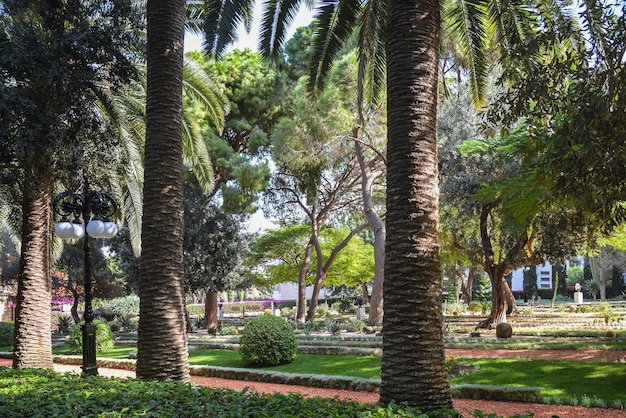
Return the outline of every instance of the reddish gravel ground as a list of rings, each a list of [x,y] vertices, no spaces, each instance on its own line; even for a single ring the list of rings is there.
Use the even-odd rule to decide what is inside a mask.
[[[620,410],[564,406],[461,399],[453,399],[454,408],[469,417],[472,411],[477,409],[487,413],[495,413],[501,416],[507,417],[532,411],[539,418],[551,418],[557,416],[563,418],[626,418],[626,411]],[[584,351],[570,350],[472,350],[452,349],[446,351],[446,355],[458,358],[512,358],[535,359],[563,359],[585,361],[607,361],[611,362],[626,359],[626,351],[612,350],[588,350]],[[377,402],[379,398],[377,393],[349,391],[267,383],[192,376],[192,381],[197,384],[211,387],[238,390],[250,388],[259,393],[300,393],[306,396],[337,397],[344,399],[351,399],[361,402]],[[134,372],[130,371],[100,368],[99,373],[104,376],[119,377],[134,377]],[[80,367],[55,364],[55,370],[62,372],[80,373]],[[0,366],[10,366],[12,361],[5,359],[0,359]]]

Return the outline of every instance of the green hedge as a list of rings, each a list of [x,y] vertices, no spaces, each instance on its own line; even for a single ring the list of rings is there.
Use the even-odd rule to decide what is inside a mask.
[[[94,320],[93,323],[97,326],[96,331],[96,353],[100,353],[110,351],[114,348],[114,337],[110,328],[106,322],[98,320]],[[77,353],[82,353],[83,347],[82,330],[83,320],[78,324],[76,324],[72,327],[69,339],[69,347],[72,352]]]
[[[0,322],[0,346],[12,346],[13,344],[14,326],[14,322]]]

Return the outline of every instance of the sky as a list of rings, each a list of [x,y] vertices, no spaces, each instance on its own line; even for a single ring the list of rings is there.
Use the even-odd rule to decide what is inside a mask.
[[[249,35],[241,25],[238,31],[238,41],[228,48],[227,51],[238,49],[242,50],[248,48],[253,51],[257,51],[257,46],[259,34],[259,29],[262,13],[262,2],[257,1],[255,4],[252,27]],[[288,40],[295,32],[298,27],[305,26],[311,22],[314,12],[304,7],[302,7],[293,22],[288,31],[286,38]],[[202,49],[202,37],[187,33],[185,35],[185,52],[192,51],[197,51]]]

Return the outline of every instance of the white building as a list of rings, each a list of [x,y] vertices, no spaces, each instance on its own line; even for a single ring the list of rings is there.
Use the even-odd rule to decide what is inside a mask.
[[[531,266],[518,269],[512,272],[511,291],[516,292],[523,292],[524,268],[536,268],[537,286],[538,289],[552,289],[553,280],[552,267],[551,263],[547,262],[544,264],[535,266]],[[566,268],[569,268],[573,266],[584,266],[584,257],[579,257],[573,262],[566,261]]]
[[[295,282],[287,282],[278,284],[274,288],[273,295],[273,299],[278,300],[298,300],[298,284]],[[310,300],[312,295],[313,289],[313,285],[306,287],[306,299]],[[323,299],[330,296],[325,288],[320,289],[319,299]]]

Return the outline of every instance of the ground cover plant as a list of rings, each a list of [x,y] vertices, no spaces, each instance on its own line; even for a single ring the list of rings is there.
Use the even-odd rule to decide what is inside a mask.
[[[48,370],[14,370],[2,367],[0,371],[0,416],[8,418],[29,417],[142,417],[175,418],[230,417],[261,417],[294,416],[294,411],[298,411],[298,416],[315,417],[441,417],[459,417],[460,415],[452,410],[440,411],[423,415],[416,409],[392,404],[385,406],[318,397],[306,398],[298,394],[259,394],[245,390],[240,392],[202,387],[176,382],[141,381],[136,379],[110,379],[99,377],[83,378],[73,375],[58,374]]]

